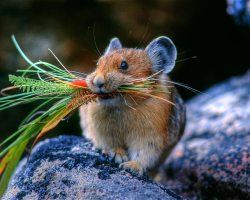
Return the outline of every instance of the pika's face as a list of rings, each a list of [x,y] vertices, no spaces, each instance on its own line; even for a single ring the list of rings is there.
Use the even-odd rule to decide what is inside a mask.
[[[98,61],[96,70],[91,74],[87,78],[87,83],[90,89],[95,93],[102,94],[99,97],[99,101],[102,105],[115,106],[119,106],[123,103],[128,105],[131,101],[137,104],[134,100],[134,95],[125,95],[115,92],[120,86],[132,81],[133,79],[144,78],[148,77],[152,74],[161,72],[166,75],[173,69],[177,55],[176,47],[170,39],[164,36],[162,36],[155,39],[149,43],[147,47],[143,50],[123,48],[118,38],[113,38],[110,42],[103,56]],[[142,101],[142,98],[139,99]]]
[[[88,85],[91,90],[95,93],[101,94],[98,100],[101,104],[113,106],[118,105],[124,102],[130,101],[126,96],[115,92],[120,86],[126,84],[134,79],[146,77],[152,74],[151,67],[151,63],[149,58],[144,50],[130,49],[119,49],[111,52],[101,57],[97,63],[97,67],[95,71],[88,76],[86,80]]]

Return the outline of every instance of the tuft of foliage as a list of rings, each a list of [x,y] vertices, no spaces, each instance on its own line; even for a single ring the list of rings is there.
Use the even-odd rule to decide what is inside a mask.
[[[42,95],[44,94],[48,95],[65,94],[71,94],[74,90],[73,88],[69,87],[70,86],[64,83],[58,83],[47,81],[33,79],[21,76],[9,75],[9,81],[15,86],[23,90],[21,91],[24,92],[33,92],[38,95]]]
[[[21,76],[9,75],[9,80],[14,86],[9,87],[2,90],[1,93],[7,96],[0,97],[0,111],[20,105],[36,101],[41,101],[41,104],[34,109],[23,121],[16,132],[12,133],[10,136],[0,143],[0,149],[4,148],[0,152],[0,173],[1,177],[0,184],[0,198],[4,193],[8,185],[10,179],[20,159],[24,152],[27,145],[33,140],[32,146],[46,133],[55,127],[64,118],[81,106],[90,102],[95,101],[97,97],[104,94],[95,94],[89,89],[85,80],[85,74],[79,72],[71,71],[64,67],[55,55],[51,52],[61,65],[63,69],[49,63],[41,61],[33,62],[24,54],[14,36],[12,36],[12,41],[22,57],[30,65],[27,69],[21,70],[17,70],[18,73],[22,73]],[[172,104],[173,103],[156,95],[156,93],[164,93],[169,94],[168,88],[162,88],[155,77],[159,72],[145,78],[139,79],[135,79],[119,87],[116,91],[108,95],[135,95],[143,97],[148,96],[148,97],[157,98]],[[34,118],[36,113],[45,106],[50,104],[53,105],[42,114]],[[21,93],[6,95],[5,92],[14,89],[18,89],[22,91]]]

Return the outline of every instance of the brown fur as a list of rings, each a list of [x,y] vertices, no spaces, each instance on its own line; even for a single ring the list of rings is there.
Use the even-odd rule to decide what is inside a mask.
[[[181,124],[174,130],[170,130],[173,126],[171,120],[172,114],[176,115],[176,108],[171,104],[159,99],[145,96],[141,97],[133,95],[124,95],[124,96],[109,104],[102,103],[102,101],[90,103],[80,108],[81,125],[84,130],[84,135],[88,138],[93,141],[95,147],[102,149],[104,152],[114,156],[116,162],[121,163],[121,167],[137,172],[141,174],[146,170],[155,168],[160,162],[170,151],[174,145],[179,139],[182,134],[182,128],[184,125],[184,118],[180,117],[175,123]],[[104,81],[104,92],[109,93],[114,91],[122,84],[132,79],[137,78],[147,77],[152,74],[151,69],[151,63],[145,51],[133,49],[120,49],[102,57],[98,61],[96,70],[87,77],[87,82],[90,89],[97,92],[97,90],[93,82],[97,77]],[[154,95],[172,102],[182,104],[176,101],[175,97],[177,94],[172,86],[171,94],[155,93]],[[122,60],[126,60],[129,66],[127,70],[121,70],[119,67]]]

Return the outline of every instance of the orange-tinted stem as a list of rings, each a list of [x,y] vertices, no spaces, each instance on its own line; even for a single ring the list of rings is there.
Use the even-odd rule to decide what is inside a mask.
[[[83,88],[88,88],[88,86],[85,80],[77,79],[79,80],[75,80],[69,84],[71,85],[69,86],[78,88],[80,87]]]

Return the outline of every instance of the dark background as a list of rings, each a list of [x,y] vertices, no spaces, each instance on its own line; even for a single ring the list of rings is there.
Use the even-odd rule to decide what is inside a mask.
[[[114,36],[119,37],[125,47],[144,47],[154,38],[161,35],[169,36],[176,44],[179,54],[177,64],[171,76],[172,80],[184,83],[196,89],[203,91],[214,84],[233,76],[243,74],[250,66],[249,52],[250,40],[250,30],[246,27],[237,25],[231,16],[227,15],[227,0],[154,0],[150,1],[140,0],[123,0],[117,1],[113,0],[84,0],[80,1],[68,0],[0,0],[0,88],[9,86],[7,74],[15,74],[16,69],[24,68],[28,65],[22,60],[10,39],[11,34],[15,35],[23,50],[32,61],[42,60],[58,64],[49,52],[48,48],[52,49],[55,53],[66,66],[79,71],[88,72],[92,71],[98,58],[97,47],[102,53],[110,40]],[[22,120],[32,109],[35,105],[25,105],[0,112],[0,140],[15,131]],[[46,135],[52,136],[59,134],[73,134],[80,135],[79,120],[76,112],[67,122],[63,122],[53,131]],[[186,101],[195,94],[185,89],[179,88],[181,94]]]

